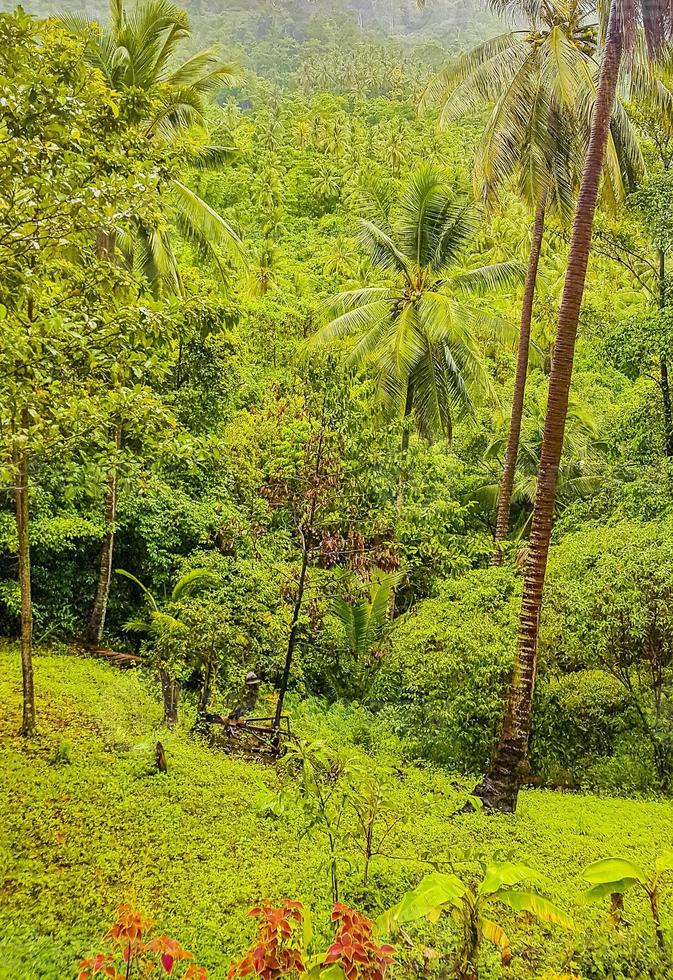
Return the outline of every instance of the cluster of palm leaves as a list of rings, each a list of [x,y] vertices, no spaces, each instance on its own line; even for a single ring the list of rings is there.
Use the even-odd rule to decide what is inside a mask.
[[[468,195],[454,188],[444,176],[430,166],[424,166],[411,177],[394,204],[386,186],[372,186],[365,200],[368,216],[360,220],[359,239],[371,262],[373,282],[339,293],[329,304],[334,316],[312,339],[313,347],[345,339],[350,345],[349,362],[355,367],[369,366],[376,374],[382,401],[388,414],[412,419],[418,431],[424,436],[451,435],[455,417],[469,411],[473,399],[491,391],[479,337],[508,335],[507,323],[483,311],[474,300],[488,291],[518,284],[524,273],[520,263],[513,261],[472,268],[464,267],[467,248],[478,227],[482,213]]]
[[[596,93],[598,28],[595,0],[491,0],[492,10],[526,26],[499,35],[459,57],[431,80],[422,96],[421,106],[442,105],[441,125],[487,106],[491,107],[475,158],[474,177],[476,194],[490,200],[506,182],[515,181],[521,198],[533,208],[544,198],[548,208],[566,217],[572,212],[587,143]],[[638,141],[621,104],[617,102],[608,141],[604,173],[604,194],[614,202],[624,199],[625,183],[643,166]]]
[[[209,124],[207,109],[210,96],[237,81],[233,67],[221,62],[215,49],[205,49],[179,62],[180,45],[191,36],[187,14],[170,0],[142,0],[130,11],[121,0],[111,0],[109,24],[103,28],[76,14],[63,15],[63,22],[70,32],[86,41],[86,56],[91,65],[100,71],[111,89],[117,92],[141,92],[148,98],[149,114],[142,121],[142,130],[147,139],[179,145],[189,167],[196,169],[217,168],[233,154],[231,148],[222,142],[223,128]],[[183,181],[173,178],[162,197],[163,219],[150,225],[139,219],[128,227],[107,230],[121,256],[157,291],[177,292],[180,288],[178,266],[170,234],[172,224],[223,272],[223,256],[241,256],[241,241],[232,226]]]
[[[598,489],[606,474],[606,443],[600,436],[593,413],[587,405],[573,399],[569,405],[564,442],[564,452],[557,479],[557,504],[561,508],[578,499],[589,496]],[[536,493],[539,464],[544,428],[546,403],[543,390],[539,390],[527,403],[523,421],[512,499],[513,516],[512,531],[519,540],[528,530]],[[496,431],[489,441],[482,457],[486,477],[484,483],[475,490],[472,496],[484,509],[489,516],[495,512],[500,487],[499,482],[507,440],[507,417],[496,414]]]
[[[404,617],[394,618],[394,600],[395,592],[405,576],[402,572],[384,573],[375,574],[369,584],[369,596],[355,601],[349,601],[340,595],[333,599],[331,611],[344,630],[346,645],[350,658],[346,671],[338,675],[332,670],[330,678],[338,696],[348,696],[364,702],[368,697],[378,669],[387,651],[393,630],[399,627]]]

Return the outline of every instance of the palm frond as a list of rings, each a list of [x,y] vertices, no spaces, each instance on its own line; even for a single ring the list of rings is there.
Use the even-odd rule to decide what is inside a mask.
[[[164,77],[167,85],[177,88],[195,87],[203,94],[222,88],[234,87],[239,82],[239,74],[233,65],[220,63],[217,49],[213,47],[198,52]]]
[[[128,571],[121,569],[115,569],[116,574],[120,575],[128,579],[138,586],[145,596],[152,610],[156,611],[158,607],[156,600],[151,592],[138,578]]]
[[[220,262],[217,250],[221,248],[230,256],[240,262],[244,260],[244,253],[241,240],[231,224],[220,215],[193,191],[180,181],[174,180],[170,186],[170,194],[177,222],[181,231],[187,239],[204,249],[213,257],[219,266]]]
[[[398,249],[390,235],[383,229],[365,219],[360,219],[358,234],[359,243],[367,252],[374,264],[385,271],[391,271],[402,272],[408,280],[409,272],[407,266],[407,257]]]
[[[196,568],[187,572],[180,577],[174,586],[171,597],[173,602],[177,602],[184,598],[189,597],[199,590],[210,587],[214,587],[222,583],[219,576],[210,569]]]
[[[458,84],[483,65],[496,59],[496,71],[499,56],[521,43],[521,37],[516,33],[509,32],[491,39],[479,45],[472,51],[461,55],[430,79],[420,98],[419,109],[424,111],[436,106],[444,105]]]
[[[511,260],[474,269],[454,275],[449,280],[451,287],[467,295],[482,295],[490,291],[517,287],[524,282],[526,274],[526,265],[516,260]]]

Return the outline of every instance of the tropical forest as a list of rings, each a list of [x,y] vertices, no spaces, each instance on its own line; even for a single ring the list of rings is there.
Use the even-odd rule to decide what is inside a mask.
[[[0,0],[0,980],[408,980],[670,980],[673,976],[673,6],[665,0],[27,0]]]

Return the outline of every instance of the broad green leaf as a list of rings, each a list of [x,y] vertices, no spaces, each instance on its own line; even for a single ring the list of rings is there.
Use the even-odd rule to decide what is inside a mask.
[[[484,877],[478,888],[478,895],[489,895],[504,887],[510,887],[526,881],[540,880],[540,875],[525,864],[506,861],[491,863],[487,866]]]
[[[673,850],[668,850],[664,851],[655,859],[655,869],[657,873],[673,870]]]
[[[622,881],[626,879],[632,879],[641,883],[645,883],[646,875],[640,867],[627,859],[619,858],[606,858],[593,863],[586,867],[583,872],[583,877],[591,884],[595,885]]]
[[[445,907],[456,905],[465,893],[466,887],[455,875],[435,872],[424,877],[416,888],[406,893],[400,902],[377,919],[377,927],[382,932],[388,932],[396,926],[425,917],[435,920]]]
[[[603,883],[595,885],[583,893],[585,900],[592,902],[597,902],[609,897],[613,893],[621,894],[637,883],[635,878],[625,878],[620,880]]]
[[[527,912],[535,916],[540,920],[560,925],[570,929],[574,929],[574,923],[571,917],[561,909],[556,906],[550,901],[532,892],[513,890],[501,890],[496,893],[494,897],[503,902],[517,912]]]
[[[305,949],[309,948],[313,935],[312,915],[310,909],[304,906],[303,913],[303,921],[302,925],[303,943]]]

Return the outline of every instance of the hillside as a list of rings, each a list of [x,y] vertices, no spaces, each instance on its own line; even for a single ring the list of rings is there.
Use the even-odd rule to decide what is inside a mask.
[[[159,729],[160,711],[139,671],[122,672],[97,661],[43,651],[36,657],[41,735],[28,743],[15,735],[20,710],[17,688],[18,657],[12,648],[3,648],[0,661],[0,697],[5,708],[0,723],[0,842],[3,871],[0,908],[0,975],[7,980],[55,980],[70,976],[78,958],[95,950],[118,902],[132,900],[181,941],[221,980],[231,959],[240,954],[252,935],[246,910],[260,898],[299,897],[312,908],[317,929],[325,928],[330,898],[325,846],[319,837],[306,834],[299,811],[290,807],[277,816],[262,816],[278,786],[273,769],[213,751],[181,729],[170,735]],[[577,934],[521,923],[511,930],[515,956],[511,977],[536,977],[571,960],[574,942],[593,945],[595,963],[606,940],[591,934],[603,914],[580,904],[581,870],[590,861],[615,852],[649,864],[655,851],[673,843],[673,804],[524,791],[516,817],[487,817],[481,814],[451,817],[465,795],[464,784],[438,769],[407,766],[400,759],[363,757],[366,766],[394,765],[394,807],[415,815],[391,837],[387,849],[396,859],[376,858],[371,869],[376,891],[363,891],[357,850],[350,848],[351,867],[344,861],[343,896],[376,912],[421,877],[422,865],[411,859],[426,856],[444,862],[470,847],[483,858],[501,851],[526,860],[544,875],[546,893],[577,918]],[[310,736],[332,734],[343,743],[350,737],[344,718],[337,724],[317,708],[295,710],[295,726]],[[636,930],[610,942],[612,964],[632,958],[640,929],[646,929],[643,903],[633,898],[628,909]],[[156,774],[153,749],[158,736],[166,746],[169,774]],[[406,950],[394,977],[416,976],[413,951]],[[440,936],[425,928],[425,939],[440,948],[448,941],[446,926]],[[483,976],[500,975],[492,958]]]

